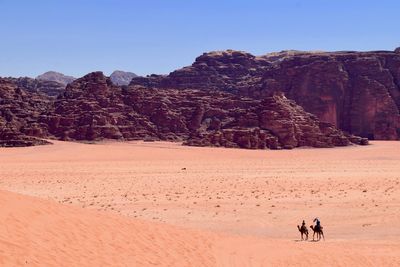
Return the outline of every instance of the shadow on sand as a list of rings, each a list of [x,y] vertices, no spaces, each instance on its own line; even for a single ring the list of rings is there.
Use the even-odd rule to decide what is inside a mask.
[[[307,240],[296,239],[291,241],[295,242],[319,242],[322,240],[308,240]]]

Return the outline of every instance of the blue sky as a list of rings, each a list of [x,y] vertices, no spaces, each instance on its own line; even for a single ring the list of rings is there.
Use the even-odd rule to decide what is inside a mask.
[[[245,0],[139,0],[0,0],[0,76],[35,76],[49,70],[54,70],[78,77],[95,70],[100,70],[108,74],[116,69],[131,71],[141,75],[156,73],[164,74],[192,63],[196,57],[206,51],[231,49],[244,50],[257,55],[288,49],[309,50],[391,50],[400,45],[400,1],[340,0],[277,0],[273,1]]]

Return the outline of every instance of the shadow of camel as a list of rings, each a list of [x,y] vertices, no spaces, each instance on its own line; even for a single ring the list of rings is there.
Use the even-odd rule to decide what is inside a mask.
[[[296,240],[292,240],[292,241],[297,243],[298,242],[319,242],[322,240],[308,240],[294,239]]]

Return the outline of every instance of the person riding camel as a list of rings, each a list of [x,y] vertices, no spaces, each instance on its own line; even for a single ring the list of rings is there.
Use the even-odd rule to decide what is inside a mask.
[[[315,218],[313,221],[315,224],[315,229],[316,231],[320,231],[322,228],[319,218]]]
[[[305,219],[304,221],[303,219],[301,227],[302,229],[306,229]]]
[[[305,240],[308,240],[308,229],[307,229],[305,221],[303,219],[301,226],[301,228],[298,224],[297,227],[301,234],[301,240],[304,240],[304,234],[305,236]]]

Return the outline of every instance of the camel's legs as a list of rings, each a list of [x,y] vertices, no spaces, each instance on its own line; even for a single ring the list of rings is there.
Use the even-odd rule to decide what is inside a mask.
[[[313,241],[318,241],[320,240],[320,235],[319,231],[315,231],[313,235]],[[316,233],[316,239],[314,240],[314,236]]]

